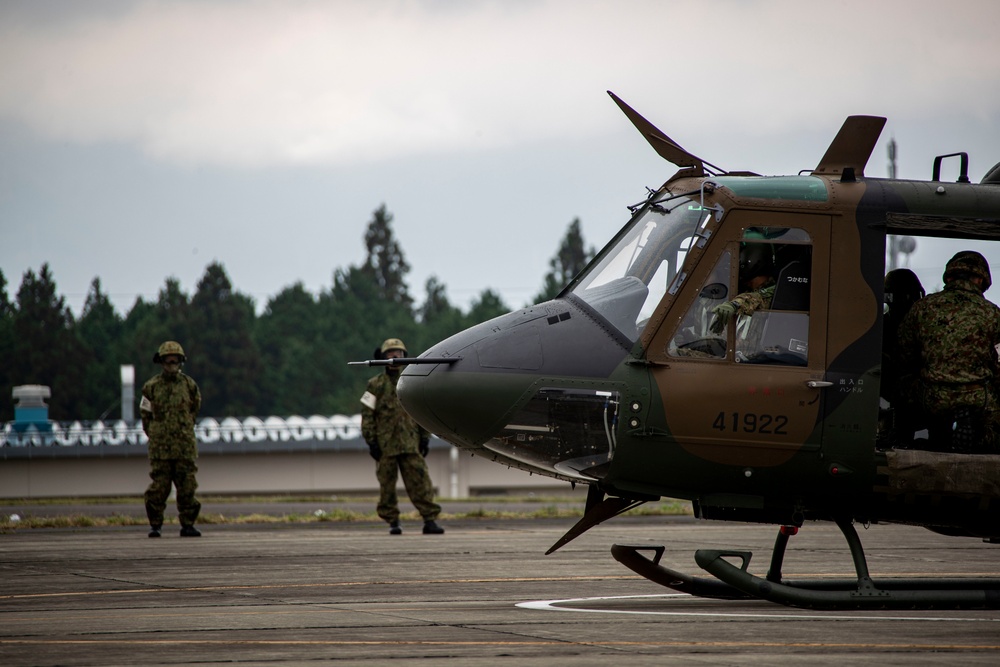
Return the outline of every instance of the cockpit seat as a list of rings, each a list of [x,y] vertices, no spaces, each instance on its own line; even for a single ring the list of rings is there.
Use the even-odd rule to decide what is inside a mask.
[[[787,264],[779,273],[769,311],[759,313],[762,327],[758,350],[747,359],[753,363],[770,363],[802,366],[807,364],[810,290],[809,265],[805,262],[797,259]]]
[[[809,269],[805,262],[798,259],[787,264],[779,273],[774,292],[771,305],[771,310],[809,311],[810,287]]]

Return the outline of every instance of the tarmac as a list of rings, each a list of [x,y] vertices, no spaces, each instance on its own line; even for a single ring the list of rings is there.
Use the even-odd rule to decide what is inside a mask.
[[[705,600],[674,593],[634,574],[610,557],[613,543],[665,545],[664,564],[703,576],[692,557],[698,548],[752,549],[751,573],[766,572],[775,530],[769,526],[701,521],[688,517],[624,517],[597,526],[550,556],[543,553],[574,523],[574,519],[458,519],[443,522],[445,535],[421,535],[419,521],[404,521],[402,536],[388,536],[386,524],[373,521],[202,525],[202,538],[179,538],[177,524],[168,525],[160,539],[148,539],[144,527],[14,529],[0,536],[0,664],[9,667],[24,665],[258,665],[374,664],[563,666],[568,665],[819,665],[832,664],[925,665],[995,665],[1000,663],[1000,610],[866,611],[828,612],[789,608],[758,601]],[[1000,546],[969,538],[947,538],[919,528],[879,524],[860,531],[873,576],[1000,576]],[[791,541],[783,570],[788,577],[851,577],[854,570],[844,541],[834,524],[809,523]],[[279,514],[289,511],[284,503],[267,510]]]

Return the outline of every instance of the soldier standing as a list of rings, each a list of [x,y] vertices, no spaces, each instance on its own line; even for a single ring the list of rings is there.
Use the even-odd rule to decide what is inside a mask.
[[[362,399],[362,434],[376,463],[376,473],[380,488],[380,497],[377,509],[378,515],[390,524],[390,535],[401,535],[396,485],[400,473],[408,496],[424,520],[423,534],[441,534],[445,531],[435,522],[442,508],[434,502],[432,485],[424,458],[429,450],[429,433],[415,422],[402,407],[396,392],[401,366],[386,366],[384,373],[370,379]],[[402,341],[396,338],[386,339],[378,350],[382,358],[401,358],[406,356],[406,348]]]
[[[197,449],[194,431],[195,418],[201,407],[201,394],[195,381],[180,370],[186,357],[180,344],[174,341],[167,341],[161,344],[152,361],[162,365],[163,371],[143,384],[140,411],[143,428],[149,440],[148,449],[151,482],[144,495],[146,511],[151,527],[149,537],[160,537],[166,503],[172,485],[176,487],[176,499],[182,537],[198,537],[202,534],[193,526],[200,512],[200,503],[196,498]]]
[[[899,353],[902,372],[915,379],[916,402],[927,421],[931,448],[966,453],[986,453],[994,450],[995,424],[999,408],[996,384],[1000,368],[996,346],[1000,343],[1000,309],[982,296],[991,284],[990,268],[985,258],[976,251],[961,251],[948,261],[943,275],[944,291],[926,296],[914,304],[899,327]]]

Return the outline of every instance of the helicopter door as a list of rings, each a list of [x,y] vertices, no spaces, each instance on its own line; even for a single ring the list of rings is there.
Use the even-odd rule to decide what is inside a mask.
[[[648,356],[654,362],[652,374],[662,397],[669,432],[681,447],[698,457],[716,462],[744,466],[773,466],[784,462],[803,449],[821,447],[821,388],[812,385],[823,378],[826,361],[827,288],[829,272],[830,217],[757,212],[734,211],[723,226],[736,231],[735,238],[717,240],[718,254],[705,253],[691,280],[671,308],[681,310],[680,318],[667,317],[665,326],[653,337]]]

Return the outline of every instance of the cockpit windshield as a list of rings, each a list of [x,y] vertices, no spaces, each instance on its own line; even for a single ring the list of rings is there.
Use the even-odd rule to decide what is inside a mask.
[[[687,252],[702,237],[711,213],[686,196],[677,196],[648,205],[604,248],[596,261],[590,265],[571,288],[570,293],[584,301],[631,341],[635,341],[667,290],[674,294],[686,276],[682,266]]]

